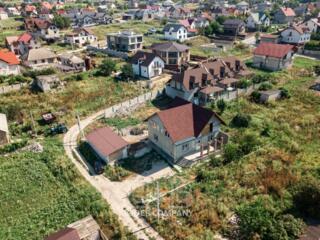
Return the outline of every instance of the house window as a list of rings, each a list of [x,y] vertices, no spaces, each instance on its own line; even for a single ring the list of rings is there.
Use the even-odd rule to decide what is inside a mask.
[[[182,151],[188,151],[189,149],[189,144],[187,143],[185,144],[183,144],[182,147]]]
[[[158,141],[158,135],[154,134],[153,137],[155,141]]]

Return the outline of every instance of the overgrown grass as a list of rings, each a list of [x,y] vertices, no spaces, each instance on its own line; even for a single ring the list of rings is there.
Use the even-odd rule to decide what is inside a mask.
[[[63,153],[63,148],[60,142],[55,137],[42,142],[44,149],[44,153],[34,153],[28,152],[14,153],[5,157],[0,155],[0,188],[1,192],[0,199],[1,203],[0,210],[0,239],[42,239],[47,235],[60,229],[73,222],[90,214],[96,218],[106,235],[112,239],[125,239],[126,232],[120,225],[117,218],[111,211],[108,205],[96,191],[83,180],[72,164]]]
[[[148,205],[149,211],[154,212],[146,217],[165,239],[201,239],[213,235],[218,232],[227,233],[230,227],[229,220],[238,206],[252,202],[258,197],[272,199],[280,213],[289,213],[293,207],[292,196],[289,188],[301,179],[310,176],[320,180],[320,161],[319,157],[320,151],[320,98],[307,88],[315,80],[309,72],[309,67],[320,63],[309,59],[296,57],[292,70],[273,73],[275,88],[284,87],[290,91],[292,98],[265,105],[256,104],[244,98],[228,103],[227,110],[221,115],[228,124],[236,114],[241,113],[251,116],[251,121],[249,127],[240,129],[228,127],[222,129],[230,135],[230,143],[248,153],[241,157],[239,155],[233,162],[225,163],[215,160],[210,163],[197,166],[189,170],[182,178],[182,182],[189,180],[191,176],[197,176],[196,181],[187,187],[167,196],[162,198],[160,206],[163,211],[170,210],[173,205],[175,209],[187,209],[191,211],[191,216],[182,216],[176,215],[163,218],[157,223],[156,215],[156,202]],[[136,190],[130,198],[136,206],[141,208],[140,200],[155,194],[156,190],[154,183]],[[168,180],[161,180],[163,191],[168,191],[175,187],[176,176]]]

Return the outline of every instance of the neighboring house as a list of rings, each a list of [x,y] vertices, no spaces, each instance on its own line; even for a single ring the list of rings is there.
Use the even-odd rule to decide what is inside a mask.
[[[266,34],[262,34],[260,37],[260,41],[261,43],[265,42],[274,43],[278,43],[279,41],[279,37],[278,35]]]
[[[135,52],[142,49],[143,43],[143,36],[142,34],[138,34],[132,31],[129,30],[117,33],[111,33],[107,34],[106,39],[107,37],[107,45],[108,49],[125,52]]]
[[[282,31],[280,36],[281,38],[281,42],[286,43],[300,45],[310,41],[311,35],[309,28],[303,25],[299,25],[299,26],[294,25],[294,26],[287,27],[286,29]]]
[[[68,225],[67,227],[46,237],[44,240],[108,240],[107,238],[101,230],[98,224],[93,218],[90,214],[89,216],[88,216],[73,223]]]
[[[254,50],[253,65],[253,66],[264,69],[266,69],[274,71],[281,70],[290,66],[292,62],[293,51],[293,47],[292,45],[284,44],[266,43],[262,43]]]
[[[59,59],[61,65],[59,66],[62,71],[67,72],[72,71],[77,72],[81,72],[86,70],[85,63],[85,61],[79,57],[76,56],[72,54],[65,53],[60,55],[59,55],[58,59]]]
[[[52,23],[50,21],[38,18],[27,18],[29,19],[25,19],[25,26],[26,30],[32,32],[32,33],[34,36],[42,38],[42,39],[50,41],[51,40],[56,40],[60,38],[60,31],[58,27]]]
[[[190,18],[192,17],[192,13],[190,9],[185,7],[181,7],[173,6],[171,7],[170,7],[168,11],[169,11],[169,17],[176,19],[185,19]]]
[[[221,93],[225,91],[229,87],[235,87],[240,77],[247,76],[249,73],[244,63],[234,57],[228,57],[221,59],[216,59],[202,63],[198,66],[194,68],[188,69],[180,73],[176,73],[169,82],[166,87],[166,94],[173,98],[177,96],[186,100],[194,102],[196,104],[204,105],[209,102],[219,97]]]
[[[8,14],[4,8],[0,8],[0,20],[3,20],[8,19]]]
[[[10,17],[19,16],[21,15],[21,12],[15,7],[8,7],[7,10],[7,12]]]
[[[6,75],[4,76],[12,75],[16,75],[20,74],[20,61],[13,52],[6,50],[0,50],[0,75]]]
[[[132,65],[133,71],[136,76],[144,77],[145,78],[150,79],[157,76],[161,75],[164,67],[165,65],[164,61],[157,55],[154,53],[152,53],[139,51],[131,58],[130,62]]]
[[[74,9],[65,13],[61,15],[68,18],[69,18],[71,22],[71,25],[76,28],[83,27],[87,27],[96,25],[107,24],[112,23],[113,19],[111,16],[106,13],[93,11],[84,9],[78,10],[79,9]]]
[[[188,32],[188,34],[193,35],[198,32],[198,29],[201,29],[207,27],[209,24],[209,22],[207,18],[201,17],[197,17],[199,18],[192,18],[179,20],[178,22],[186,28]]]
[[[128,11],[122,15],[122,20],[135,20],[150,21],[154,19],[154,15],[152,11],[145,9],[133,9]]]
[[[5,40],[6,46],[10,51],[15,53],[17,55],[22,55],[26,53],[29,49],[36,48],[40,47],[40,43],[33,38],[31,34],[27,33],[24,33],[19,36],[7,36]]]
[[[76,29],[72,32],[65,35],[65,42],[72,45],[77,45],[75,46],[81,47],[85,45],[92,44],[92,43],[97,42],[97,38],[91,30],[87,28],[78,28],[80,29]]]
[[[320,31],[320,18],[313,18],[311,19],[310,19],[303,24],[307,27],[308,27],[311,33],[315,33]]]
[[[39,48],[37,49],[30,49],[29,52],[22,56],[23,64],[34,69],[40,69],[52,67],[57,63],[57,55],[50,50],[45,48]]]
[[[260,31],[263,28],[269,27],[270,25],[270,19],[265,13],[261,12],[257,13],[250,13],[249,17],[247,18],[246,27],[250,30],[256,30]]]
[[[249,9],[249,4],[247,2],[243,1],[240,2],[236,4],[236,8],[241,14],[245,14],[249,11],[250,7]]]
[[[164,42],[166,43],[153,44],[151,47],[152,51],[163,59],[167,68],[169,66],[180,67],[190,61],[190,53],[189,49],[190,48],[185,45],[179,44],[175,42]]]
[[[292,23],[296,15],[293,9],[288,7],[281,7],[276,13],[274,17],[274,19],[275,23],[284,24],[288,23]]]
[[[263,12],[270,11],[272,7],[272,3],[268,1],[264,1],[266,2],[261,2],[257,4],[257,11],[259,12]]]
[[[199,158],[203,156],[207,153],[216,151],[222,147],[223,139],[219,138],[221,134],[220,129],[221,125],[225,125],[224,121],[214,112],[210,110],[180,99],[175,98],[171,108],[156,113],[148,118],[148,126],[149,140],[154,148],[162,153],[173,163],[177,163],[187,156],[197,154]]]
[[[245,24],[242,20],[238,19],[228,19],[224,21],[223,25],[224,35],[231,36],[236,36],[240,34],[245,32]]]
[[[298,17],[306,17],[304,16],[308,15],[309,11],[308,13],[308,8],[306,4],[301,4],[303,5],[298,6],[295,8],[294,9],[295,15]]]
[[[60,85],[61,87],[61,82],[58,76],[56,75],[39,75],[41,76],[37,76],[33,83],[35,85],[43,92],[47,92],[51,90],[59,87]]]
[[[87,142],[98,156],[107,164],[113,164],[120,160],[128,157],[128,148],[129,144],[122,138],[114,132],[108,127],[104,127],[95,130],[86,135]]]
[[[2,145],[6,144],[10,142],[9,129],[6,115],[2,113],[0,113],[0,145]]]
[[[179,24],[168,24],[164,27],[163,32],[164,30],[164,38],[167,40],[174,40],[182,42],[188,39],[188,31],[183,25]]]

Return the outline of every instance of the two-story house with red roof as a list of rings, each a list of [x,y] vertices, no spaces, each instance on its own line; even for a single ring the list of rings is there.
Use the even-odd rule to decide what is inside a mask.
[[[276,13],[274,17],[274,22],[277,23],[281,24],[292,23],[296,15],[293,9],[288,7],[281,7]]]
[[[166,156],[166,158],[176,164],[177,163],[185,158],[191,161],[195,159],[200,158],[210,153],[221,149],[222,145],[228,140],[226,135],[221,132],[221,125],[225,124],[218,114],[208,109],[199,106],[179,98],[175,98],[169,109],[163,110],[152,115],[148,120],[149,141],[154,149]]]

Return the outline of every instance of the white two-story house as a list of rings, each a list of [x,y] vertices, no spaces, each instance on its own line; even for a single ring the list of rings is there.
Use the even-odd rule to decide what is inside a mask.
[[[170,108],[156,113],[148,119],[148,123],[149,141],[151,142],[151,146],[165,155],[167,159],[175,163],[190,155],[197,155],[200,157],[222,148],[223,143],[228,140],[221,135],[220,128],[224,121],[214,112],[208,109],[199,106],[179,98],[175,98]]]
[[[183,25],[179,24],[168,24],[164,27],[163,32],[164,30],[164,38],[167,40],[173,40],[177,41],[182,42],[188,39],[188,30]]]
[[[139,51],[131,58],[130,62],[132,65],[133,71],[136,76],[138,76],[149,79],[161,75],[163,71],[163,69],[165,65],[164,61],[158,56],[154,53],[152,53]]]
[[[81,28],[74,30],[72,33],[66,34],[65,38],[65,42],[71,44],[71,45],[75,45],[79,47],[81,47],[87,44],[91,44],[97,41],[97,38],[91,30],[87,28]]]
[[[19,60],[13,52],[6,50],[0,50],[0,75],[6,75],[4,76],[11,75],[15,75],[20,74],[20,62]]]
[[[281,32],[281,42],[286,43],[300,45],[305,44],[305,43],[310,41],[311,34],[309,28],[303,25],[295,26],[295,25],[287,28]]]

